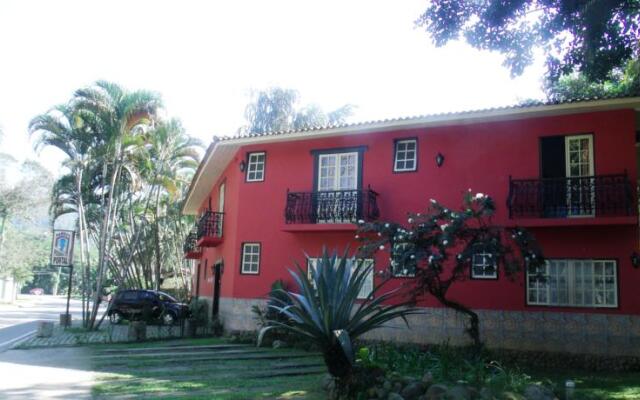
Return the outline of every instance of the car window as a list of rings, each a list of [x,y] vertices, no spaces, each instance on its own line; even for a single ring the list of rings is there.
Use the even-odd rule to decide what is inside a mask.
[[[130,291],[126,291],[128,292],[124,292],[118,297],[123,300],[135,300],[137,299],[137,295],[136,292]]]
[[[169,302],[173,303],[177,302],[177,300],[171,296],[167,294],[162,292],[158,292],[158,295],[161,301],[165,302]]]

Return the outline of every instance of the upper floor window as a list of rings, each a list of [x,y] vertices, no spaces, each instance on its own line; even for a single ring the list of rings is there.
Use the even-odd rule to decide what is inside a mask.
[[[241,266],[241,274],[258,274],[259,272],[261,245],[260,243],[245,243],[242,245]]]
[[[397,172],[402,172],[417,171],[417,139],[403,139],[395,141],[394,171]]]
[[[265,168],[266,158],[266,152],[257,152],[248,154],[248,159],[246,177],[246,182],[255,182],[264,181]]]
[[[555,259],[549,261],[543,266],[535,270],[527,269],[527,304],[540,305],[590,307],[617,307],[618,303],[617,271],[616,260],[577,260]]]
[[[475,279],[498,279],[497,272],[496,263],[493,254],[484,250],[478,250],[473,253],[472,258],[471,273],[471,277]]]

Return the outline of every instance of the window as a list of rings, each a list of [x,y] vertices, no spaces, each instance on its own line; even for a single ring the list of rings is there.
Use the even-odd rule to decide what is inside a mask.
[[[492,253],[488,252],[484,250],[479,250],[474,252],[472,256],[471,277],[475,279],[498,279],[497,272],[496,263]]]
[[[374,289],[374,279],[373,281],[374,268],[372,267],[364,282],[362,287],[357,297],[359,299],[365,299],[371,294]],[[307,258],[307,273],[309,278],[311,279],[312,270],[317,268],[319,258]],[[373,265],[374,262],[373,259],[363,259],[363,269]],[[350,264],[352,271],[356,268],[358,264],[353,259],[349,259],[347,264]]]
[[[259,274],[260,254],[261,247],[260,243],[244,243],[242,249],[242,254],[241,273],[246,274]]]
[[[543,305],[589,307],[617,307],[618,302],[617,295],[617,268],[616,261],[610,260],[548,260],[546,265],[534,270],[527,270],[527,303],[533,305]]]
[[[394,243],[391,262],[391,272],[393,277],[414,277],[416,272],[417,264],[415,258],[412,244],[408,243]]]
[[[394,171],[397,172],[417,171],[417,139],[407,139],[405,140],[397,140],[395,143],[395,148]]]
[[[266,152],[258,152],[254,153],[248,153],[248,160],[246,180],[248,182],[255,182],[264,181],[265,166],[266,158]]]

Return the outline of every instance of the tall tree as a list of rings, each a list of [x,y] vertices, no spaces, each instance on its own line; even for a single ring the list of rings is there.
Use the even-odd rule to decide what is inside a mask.
[[[248,124],[240,129],[241,133],[257,134],[294,129],[300,129],[344,123],[352,113],[353,105],[345,105],[328,113],[323,111],[318,105],[298,106],[299,94],[294,90],[275,87],[254,93],[252,102],[247,105],[245,114]]]
[[[433,0],[416,22],[430,33],[436,46],[441,46],[452,40],[456,40],[463,36],[469,44],[478,49],[498,51],[505,56],[504,64],[510,68],[513,75],[520,75],[533,60],[535,47],[542,47],[547,57],[548,78],[556,80],[561,76],[576,72],[582,73],[591,81],[604,81],[613,70],[621,67],[637,54],[640,35],[640,2],[636,0],[521,0],[513,1],[491,0],[484,1],[468,0]]]
[[[606,80],[599,82],[595,82],[589,79],[585,74],[579,73],[575,73],[561,76],[558,80],[545,80],[544,89],[548,99],[555,101],[563,101],[580,98],[589,98],[611,96],[636,95],[640,95],[640,62],[637,58],[626,63],[623,69],[613,71]]]

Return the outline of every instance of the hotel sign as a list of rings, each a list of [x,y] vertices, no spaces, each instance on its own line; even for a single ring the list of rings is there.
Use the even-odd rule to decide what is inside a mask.
[[[51,255],[51,266],[71,266],[73,259],[73,252],[75,232],[67,230],[54,230]]]

